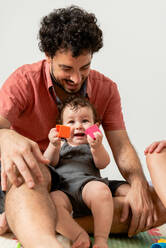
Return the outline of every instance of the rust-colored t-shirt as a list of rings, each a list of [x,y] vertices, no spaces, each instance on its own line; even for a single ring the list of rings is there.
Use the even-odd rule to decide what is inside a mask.
[[[36,63],[29,65],[25,65],[17,69],[6,81],[0,89],[0,115],[7,119],[11,124],[11,128],[15,130],[19,133],[37,142],[41,150],[44,151],[48,144],[48,133],[51,128],[55,127],[58,111],[56,101],[50,92],[53,86],[50,74],[49,65],[45,59]],[[95,107],[101,119],[104,130],[116,130],[125,129],[121,107],[119,92],[115,83],[97,71],[91,70],[87,82],[87,93],[91,102]]]

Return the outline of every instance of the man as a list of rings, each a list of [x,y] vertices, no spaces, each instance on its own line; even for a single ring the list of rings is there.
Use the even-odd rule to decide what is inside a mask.
[[[102,32],[98,26],[95,16],[75,6],[55,10],[42,20],[39,35],[40,40],[39,47],[46,54],[46,59],[31,65],[25,65],[17,69],[4,84],[0,91],[0,129],[1,169],[1,183],[3,191],[8,190],[6,198],[5,211],[10,228],[14,232],[25,247],[37,247],[39,237],[43,237],[42,243],[43,247],[49,242],[50,247],[54,246],[54,231],[56,220],[55,210],[49,195],[54,178],[47,166],[43,165],[50,163],[42,155],[48,144],[48,131],[55,126],[58,113],[58,105],[71,94],[83,95],[89,98],[90,102],[94,104],[101,118],[103,128],[119,169],[129,184],[121,182],[110,182],[110,188],[114,196],[115,208],[112,232],[128,232],[129,236],[156,225],[161,224],[157,219],[156,210],[159,215],[163,210],[158,206],[154,207],[154,192],[150,190],[142,170],[140,162],[134,149],[129,140],[125,127],[121,110],[120,97],[115,83],[100,73],[90,69],[93,53],[97,52],[103,46],[102,39]],[[77,221],[91,232],[92,227],[91,216]],[[27,230],[26,216],[28,219],[28,225],[34,227]],[[1,222],[5,222],[4,215]],[[33,239],[29,241],[29,234]],[[11,188],[6,183],[10,182]]]

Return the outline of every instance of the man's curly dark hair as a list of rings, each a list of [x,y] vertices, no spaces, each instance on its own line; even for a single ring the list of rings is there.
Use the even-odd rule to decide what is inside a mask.
[[[102,32],[97,24],[97,20],[94,14],[86,12],[86,11],[76,6],[72,6],[65,8],[56,9],[47,16],[43,17],[41,22],[41,26],[39,32],[39,40],[40,38],[39,46],[40,50],[45,53],[49,56],[53,58],[58,50],[61,49],[67,50],[70,49],[73,57],[78,57],[85,49],[92,53],[97,52],[103,45]]]

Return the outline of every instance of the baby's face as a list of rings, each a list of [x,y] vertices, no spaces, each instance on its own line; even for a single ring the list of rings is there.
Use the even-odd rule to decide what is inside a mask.
[[[95,124],[94,123],[93,113],[90,107],[80,107],[76,110],[71,109],[71,107],[66,107],[63,113],[63,125],[70,126],[71,130],[71,135],[69,139],[67,139],[69,144],[73,146],[76,146],[82,144],[86,144],[87,142],[87,137],[85,133],[85,130],[91,126]]]

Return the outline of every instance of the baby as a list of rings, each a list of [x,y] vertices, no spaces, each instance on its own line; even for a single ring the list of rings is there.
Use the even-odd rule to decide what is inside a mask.
[[[55,191],[50,194],[56,206],[58,216],[57,231],[72,240],[73,243],[72,248],[88,248],[90,245],[90,240],[88,234],[76,222],[73,218],[92,214],[94,219],[94,248],[108,248],[107,242],[111,227],[113,216],[113,204],[112,195],[108,185],[108,180],[100,177],[100,169],[104,169],[109,164],[110,160],[109,156],[102,143],[103,136],[101,132],[94,132],[95,139],[94,139],[84,133],[86,129],[95,124],[99,125],[96,112],[96,111],[86,98],[76,97],[67,100],[64,104],[61,111],[61,124],[65,125],[70,127],[71,133],[70,137],[67,140],[63,141],[59,138],[56,128],[51,129],[49,133],[49,138],[50,142],[44,154],[45,157],[50,160],[51,165],[55,167],[55,172],[59,175],[60,181],[57,186]],[[73,211],[73,217],[71,214]]]

